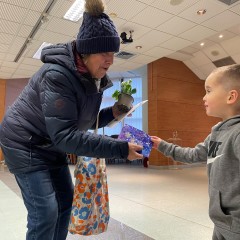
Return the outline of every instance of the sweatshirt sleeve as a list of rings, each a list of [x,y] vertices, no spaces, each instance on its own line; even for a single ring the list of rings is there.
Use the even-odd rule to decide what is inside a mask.
[[[73,153],[80,156],[99,157],[112,158],[110,157],[125,158],[128,156],[128,143],[124,141],[121,141],[109,138],[79,130],[77,126],[78,118],[78,113],[75,96],[73,88],[67,78],[64,74],[55,70],[49,70],[44,76],[41,88],[41,102],[47,131],[52,141],[57,148],[64,152]]]
[[[204,142],[197,144],[194,148],[186,147],[180,147],[180,146],[169,143],[163,140],[159,143],[158,150],[166,156],[171,158],[176,161],[179,161],[185,163],[186,163],[207,162],[208,144],[209,135],[205,140]]]

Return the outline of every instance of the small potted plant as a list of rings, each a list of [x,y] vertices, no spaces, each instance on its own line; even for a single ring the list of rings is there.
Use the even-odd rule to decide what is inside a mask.
[[[119,111],[123,112],[127,112],[131,109],[132,105],[133,101],[134,103],[134,99],[131,95],[136,93],[136,88],[132,88],[132,81],[131,79],[127,81],[123,81],[121,84],[121,90],[116,90],[112,95],[112,96],[117,102],[118,107]]]

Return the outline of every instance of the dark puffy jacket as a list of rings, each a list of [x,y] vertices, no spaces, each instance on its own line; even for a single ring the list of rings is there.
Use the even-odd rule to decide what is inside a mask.
[[[128,143],[96,135],[86,132],[89,128],[94,128],[98,111],[102,100],[103,91],[113,85],[106,75],[102,80],[99,93],[94,80],[88,75],[82,75],[77,71],[72,50],[72,43],[49,46],[42,51],[42,60],[44,64],[36,74],[30,79],[28,84],[14,103],[8,110],[1,124],[0,135],[0,140],[6,163],[12,173],[16,173],[40,170],[65,164],[67,163],[66,152],[82,156],[99,157],[105,157],[109,158],[113,157],[126,158],[128,154]],[[99,115],[99,127],[105,126],[113,119],[112,108],[106,108],[101,111]]]

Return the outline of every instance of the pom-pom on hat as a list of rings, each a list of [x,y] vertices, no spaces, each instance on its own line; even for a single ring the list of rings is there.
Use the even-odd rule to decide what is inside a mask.
[[[90,54],[108,52],[118,52],[120,45],[120,39],[117,32],[116,28],[114,24],[107,14],[104,13],[104,5],[102,0],[85,0],[85,11],[83,15],[83,20],[79,32],[77,36],[76,43],[77,52],[80,54]]]

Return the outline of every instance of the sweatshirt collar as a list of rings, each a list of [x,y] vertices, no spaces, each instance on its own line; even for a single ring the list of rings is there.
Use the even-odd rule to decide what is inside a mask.
[[[212,129],[212,130],[217,131],[223,130],[233,126],[234,125],[240,123],[240,115],[237,115],[233,117],[221,122],[217,123]]]

